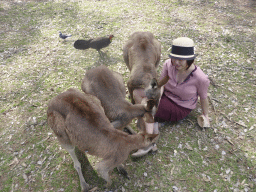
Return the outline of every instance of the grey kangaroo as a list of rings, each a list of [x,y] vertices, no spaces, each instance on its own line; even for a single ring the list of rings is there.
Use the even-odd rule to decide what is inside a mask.
[[[153,99],[157,102],[156,105],[157,106],[161,94],[160,91],[161,84],[158,84],[157,80],[157,69],[160,61],[161,51],[161,45],[159,41],[154,37],[152,33],[148,32],[136,32],[131,35],[129,39],[126,43],[123,48],[123,57],[126,64],[131,73],[130,78],[127,83],[128,88],[130,95],[132,103],[135,103],[133,96],[133,91],[136,89],[144,89],[146,95],[149,99]]]
[[[101,177],[107,181],[107,186],[111,185],[111,180],[108,172],[119,166],[125,161],[132,150],[138,149],[149,145],[157,135],[143,133],[141,132],[135,135],[130,135],[122,131],[115,129],[106,116],[98,98],[92,95],[83,93],[75,89],[70,89],[58,95],[50,101],[48,105],[47,116],[48,123],[51,128],[57,137],[62,147],[66,149],[72,157],[74,164],[74,166],[79,176],[81,188],[84,192],[89,190],[89,185],[86,183],[81,170],[81,165],[76,156],[74,148],[77,147],[82,151],[101,158],[103,159],[97,166],[97,170]]]
[[[134,95],[134,90],[142,90],[145,92],[145,96],[149,99],[153,99],[156,104],[156,108],[157,108],[159,100],[161,96],[161,88],[164,84],[166,80],[159,82],[157,80],[157,69],[160,61],[161,51],[161,45],[159,41],[154,37],[152,33],[148,32],[134,32],[130,37],[126,43],[123,47],[123,57],[125,62],[127,66],[130,71],[130,77],[127,83],[129,94],[130,92],[131,102],[135,104]],[[145,114],[144,119],[146,122],[150,123],[154,122],[152,114]],[[138,126],[143,124],[142,122],[138,122]],[[143,119],[141,118],[138,120],[140,121]]]
[[[91,94],[95,96],[100,100],[103,107],[106,115],[112,123],[114,127],[118,129],[122,129],[126,127],[130,133],[135,134],[135,131],[130,127],[128,125],[134,118],[138,117],[142,117],[146,113],[150,113],[155,102],[153,100],[149,100],[144,104],[136,104],[134,105],[125,99],[126,91],[123,79],[120,74],[110,70],[105,65],[101,65],[101,66],[91,69],[86,72],[81,86],[83,91],[87,93]]]

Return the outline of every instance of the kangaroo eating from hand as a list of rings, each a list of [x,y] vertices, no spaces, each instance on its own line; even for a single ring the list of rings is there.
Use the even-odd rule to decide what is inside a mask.
[[[138,117],[142,117],[146,113],[150,113],[155,103],[153,100],[149,100],[144,104],[136,104],[134,105],[125,99],[126,93],[124,82],[122,77],[119,73],[109,70],[105,65],[101,65],[101,66],[91,69],[87,71],[81,85],[82,89],[85,93],[89,93],[95,96],[100,100],[103,107],[106,115],[112,123],[114,127],[121,130],[126,127],[130,133],[134,134],[135,133],[132,128],[127,125],[135,118]]]
[[[161,45],[159,41],[154,37],[152,33],[148,32],[136,32],[131,35],[129,39],[126,43],[123,48],[123,57],[125,62],[127,66],[130,71],[130,77],[127,83],[128,89],[132,103],[141,103],[144,96],[155,101],[157,108],[159,100],[161,96],[161,88],[164,84],[161,82],[157,83],[157,69],[160,61],[161,51]],[[148,114],[145,114],[146,122],[150,123],[154,122],[152,115]],[[138,125],[141,125],[141,122],[138,122]]]
[[[75,147],[78,147],[82,151],[101,158],[103,160],[97,164],[97,170],[101,177],[107,181],[107,185],[111,185],[111,180],[109,176],[109,171],[113,170],[116,167],[123,168],[119,166],[125,161],[132,150],[138,149],[149,145],[157,135],[143,133],[141,132],[135,135],[130,135],[122,131],[115,129],[106,116],[98,98],[92,95],[83,93],[75,89],[70,89],[58,95],[50,101],[48,105],[47,116],[48,123],[51,128],[57,137],[62,147],[68,151],[72,158],[74,163],[74,167],[79,175],[80,183],[82,191],[88,191],[90,186],[86,183],[81,170],[81,165],[75,153]]]
[[[160,90],[161,85],[158,84],[157,80],[157,69],[160,61],[161,51],[161,45],[159,41],[154,37],[152,33],[148,32],[136,32],[131,35],[129,39],[126,43],[123,48],[123,54],[124,60],[127,66],[131,73],[130,78],[127,83],[128,88],[130,95],[132,103],[135,103],[134,97],[133,97],[135,89],[143,89],[148,99],[154,99],[157,103],[161,95]]]

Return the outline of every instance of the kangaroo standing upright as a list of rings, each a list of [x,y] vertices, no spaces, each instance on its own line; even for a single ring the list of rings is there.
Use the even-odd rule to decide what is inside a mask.
[[[144,89],[146,96],[150,99],[154,99],[158,102],[160,95],[160,87],[157,82],[156,77],[157,79],[157,69],[160,61],[161,51],[161,45],[159,41],[154,37],[152,33],[148,32],[136,32],[131,35],[129,39],[126,43],[123,48],[123,54],[124,60],[127,66],[131,73],[130,78],[127,83],[128,88],[130,95],[132,103],[135,103],[133,96],[133,91],[136,89]]]
[[[131,35],[129,39],[126,43],[123,48],[123,57],[126,64],[131,73],[130,74],[130,78],[127,83],[128,88],[130,95],[132,103],[135,103],[134,96],[134,91],[139,90],[143,94],[149,99],[153,99],[156,103],[157,108],[161,93],[161,86],[164,84],[161,82],[157,83],[157,69],[160,61],[161,51],[161,45],[159,41],[154,37],[152,33],[148,32],[136,32]],[[153,116],[149,114],[145,114],[145,121],[149,123],[154,123]],[[143,125],[143,122],[138,122],[138,126]],[[143,119],[141,118],[138,120],[140,121]]]
[[[130,135],[122,131],[115,129],[106,116],[99,100],[99,99],[92,95],[83,93],[75,89],[70,89],[58,95],[50,101],[48,105],[47,116],[48,124],[54,132],[63,148],[65,148],[70,154],[74,162],[74,167],[79,175],[80,183],[82,191],[88,191],[90,186],[86,183],[81,170],[81,165],[77,158],[74,150],[76,146],[82,151],[101,158],[103,159],[97,166],[97,170],[101,177],[105,179],[108,185],[112,184],[108,173],[126,160],[131,151],[149,145],[157,135],[149,135],[145,133],[141,133],[134,135]]]
[[[127,126],[133,119],[137,117],[142,117],[146,113],[151,111],[153,107],[155,102],[153,100],[149,100],[144,104],[138,104],[134,105],[129,102],[125,99],[126,92],[124,82],[122,76],[118,73],[114,72],[109,69],[104,65],[91,69],[86,72],[81,86],[83,91],[87,93],[91,94],[95,96],[100,100],[103,107],[106,115],[112,123],[114,127],[118,129],[122,129],[125,127],[130,131],[128,132],[134,133],[133,129]]]

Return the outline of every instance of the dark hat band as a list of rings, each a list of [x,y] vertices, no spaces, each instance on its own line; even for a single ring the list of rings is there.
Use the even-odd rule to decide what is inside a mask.
[[[177,55],[185,56],[194,55],[194,47],[184,47],[172,45],[172,52],[170,53]]]

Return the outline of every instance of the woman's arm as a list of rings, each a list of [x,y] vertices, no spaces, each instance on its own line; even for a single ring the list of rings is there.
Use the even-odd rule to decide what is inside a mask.
[[[209,123],[210,123],[209,120],[208,112],[209,108],[208,98],[202,99],[200,97],[200,101],[203,114],[205,116]]]
[[[167,75],[161,79],[158,84],[158,87],[161,87],[167,83],[169,79],[169,76]]]

